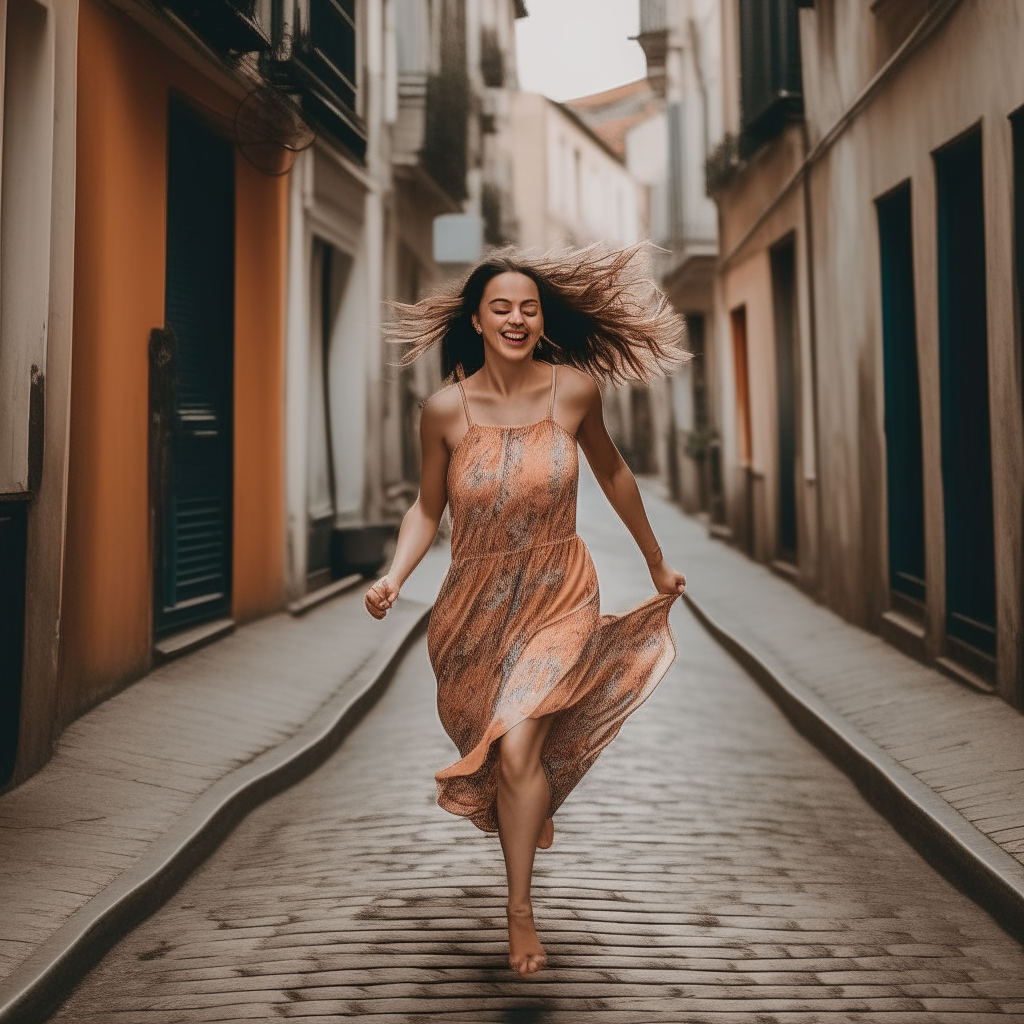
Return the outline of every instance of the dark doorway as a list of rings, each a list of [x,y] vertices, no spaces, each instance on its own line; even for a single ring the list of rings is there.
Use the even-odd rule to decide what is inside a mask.
[[[26,569],[26,505],[21,502],[0,503],[0,787],[10,780],[14,770],[19,732],[24,640]]]
[[[1024,409],[1024,107],[1020,107],[1012,116],[1014,165],[1013,169],[1014,193],[1014,247],[1015,269],[1015,345],[1017,383],[1022,409]],[[1019,667],[1017,701],[1018,707],[1024,706],[1024,663]],[[1024,586],[1024,564],[1018,564],[1018,570],[1023,588]],[[1024,608],[1024,588],[1019,594],[1020,607]],[[1018,424],[1018,430],[1024,432],[1024,421]]]
[[[653,413],[650,392],[646,386],[635,385],[630,388],[631,439],[630,450],[630,464],[633,471],[639,474],[653,474],[657,467]]]
[[[920,603],[925,602],[925,563],[921,416],[917,356],[910,182],[906,182],[877,201],[881,279],[888,518],[889,572],[891,589]]]
[[[994,538],[987,365],[987,330],[984,213],[981,132],[978,128],[935,154],[937,188],[939,333],[942,429],[942,460],[945,520],[947,634],[991,656],[995,655],[995,599]]]
[[[697,464],[699,479],[698,505],[702,511],[709,511],[710,503],[709,465],[710,429],[705,349],[705,316],[698,312],[685,313],[687,329],[687,345],[693,357],[691,365],[692,430],[687,442],[688,452]]]
[[[351,258],[321,239],[314,239],[312,256],[308,410],[309,414],[307,506],[308,524],[307,567],[307,593],[328,584],[333,580],[331,548],[337,509],[331,407],[331,352],[343,296],[351,264]]]
[[[753,554],[754,541],[752,459],[752,432],[750,398],[746,308],[744,304],[730,311],[730,319],[736,402],[737,458],[742,476],[742,490],[741,501],[742,519],[739,541],[741,548],[748,554]]]
[[[1016,362],[1018,377],[1018,386],[1021,390],[1022,406],[1024,406],[1024,108],[1020,108],[1011,118],[1013,137],[1014,165],[1013,174],[1014,190],[1015,280],[1016,288]]]
[[[779,502],[778,556],[781,560],[795,564],[797,559],[796,462],[796,373],[795,244],[791,238],[771,249],[771,263],[777,390],[778,476]]]
[[[167,242],[165,319],[176,338],[178,375],[173,402],[170,475],[161,516],[155,631],[157,636],[227,613],[230,609],[234,281],[234,161],[232,145],[213,132],[197,114],[173,98],[169,108]]]

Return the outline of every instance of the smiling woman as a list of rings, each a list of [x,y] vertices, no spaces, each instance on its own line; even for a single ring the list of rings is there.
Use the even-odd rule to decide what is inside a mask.
[[[668,371],[685,356],[678,344],[684,324],[649,282],[639,246],[616,252],[588,249],[528,258],[509,248],[494,254],[473,270],[459,289],[398,308],[391,338],[412,343],[406,362],[440,344],[445,371],[455,382],[433,396],[422,409],[422,471],[419,497],[403,522],[392,567],[366,594],[366,608],[374,618],[383,618],[432,542],[447,504],[452,519],[452,562],[431,614],[427,645],[438,685],[438,712],[461,758],[436,775],[439,805],[500,836],[508,878],[509,965],[523,977],[547,964],[533,921],[530,893],[535,851],[554,842],[554,814],[628,716],[650,695],[676,655],[668,613],[686,579],[665,562],[644,510],[635,480],[605,431],[599,380],[646,380]],[[588,550],[576,532],[578,448],[582,448],[602,488],[643,552],[657,593],[622,616],[601,616],[597,575]]]
[[[510,246],[496,250],[461,282],[414,305],[394,303],[395,319],[385,328],[390,341],[411,346],[401,360],[404,366],[440,344],[444,377],[451,378],[459,366],[467,377],[484,365],[484,348],[476,330],[476,319],[486,284],[497,274],[512,272],[532,280],[543,312],[544,331],[537,336],[533,358],[583,369],[603,382],[649,381],[670,372],[689,355],[677,345],[685,330],[683,321],[652,282],[645,256],[646,243],[641,242],[621,250],[610,250],[598,243],[581,249],[556,251],[539,256],[525,254]]]

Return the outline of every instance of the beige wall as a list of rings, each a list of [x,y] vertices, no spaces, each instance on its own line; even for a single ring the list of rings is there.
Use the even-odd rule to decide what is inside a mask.
[[[942,653],[945,615],[945,548],[940,435],[936,207],[933,151],[973,126],[981,124],[984,168],[990,421],[995,516],[998,686],[1007,699],[1015,699],[1021,664],[1021,560],[1024,464],[1019,375],[1015,362],[1012,213],[1012,137],[1008,115],[1024,102],[1024,3],[966,0],[891,78],[812,172],[817,282],[822,435],[844,439],[822,464],[823,598],[844,612],[856,599],[833,581],[846,568],[847,585],[863,592],[863,617],[874,625],[888,606],[884,414],[878,247],[874,200],[907,178],[911,182],[919,375],[922,404],[927,588],[927,654]],[[807,104],[812,136],[821,136],[841,105],[873,74],[886,48],[876,37],[881,27],[853,0],[843,0],[804,15],[805,67],[819,103]],[[857,25],[855,48],[842,41],[847,25]]]
[[[719,199],[723,254],[719,284],[717,336],[729,339],[728,310],[746,303],[754,442],[755,556],[770,559],[774,540],[776,493],[773,336],[768,248],[789,231],[796,231],[799,304],[798,478],[801,581],[811,592],[850,620],[893,636],[889,586],[880,273],[875,200],[905,180],[911,181],[918,360],[922,415],[927,593],[925,636],[913,650],[928,661],[945,653],[945,534],[941,456],[937,241],[934,151],[970,128],[981,125],[985,200],[989,394],[996,549],[997,631],[997,690],[1019,704],[1024,640],[1021,606],[1024,535],[1024,443],[1014,301],[1012,138],[1008,116],[1024,103],[1024,0],[867,5],[857,0],[821,0],[800,13],[807,143],[798,124],[757,152]],[[721,359],[719,380],[731,518],[740,514],[731,358]],[[735,0],[723,7],[727,124],[733,125],[736,61],[727,33],[735,31]],[[920,43],[896,60],[899,44],[925,15]],[[807,145],[806,179],[798,175]]]
[[[514,201],[519,224],[519,245],[539,249],[601,241],[614,245],[626,245],[640,238],[641,187],[625,166],[566,111],[546,97],[529,93],[511,94],[511,110]]]
[[[800,164],[803,153],[800,127],[794,126],[755,155],[750,165],[719,199],[722,244],[715,329],[721,354],[716,365],[722,439],[722,462],[727,521],[738,538],[746,532],[748,469],[753,491],[752,555],[761,561],[772,561],[778,556],[778,408],[770,249],[790,237],[794,240],[796,260],[796,336],[795,340],[796,418],[797,573],[802,585],[813,591],[817,578],[816,519],[816,458],[806,236],[802,190],[793,188],[765,215],[770,199],[781,193]],[[748,468],[740,459],[730,313],[745,305],[746,314],[753,457]]]

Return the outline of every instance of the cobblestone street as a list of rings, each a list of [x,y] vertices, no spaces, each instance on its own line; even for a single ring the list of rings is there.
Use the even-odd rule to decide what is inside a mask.
[[[530,982],[514,980],[506,965],[501,857],[497,841],[435,807],[432,771],[453,757],[433,710],[433,681],[422,640],[408,654],[387,693],[332,758],[305,781],[253,812],[168,904],[118,945],[52,1019],[138,1022],[363,1018],[376,1020],[559,1021],[901,1022],[1024,1021],[1024,951],[991,918],[929,867],[864,800],[847,778],[793,730],[774,705],[680,605],[672,615],[681,657],[649,702],[637,713],[559,813],[554,848],[538,856],[535,908],[551,966]],[[645,582],[604,512],[588,500],[593,520],[580,528],[593,547],[608,605],[617,608],[643,595]]]

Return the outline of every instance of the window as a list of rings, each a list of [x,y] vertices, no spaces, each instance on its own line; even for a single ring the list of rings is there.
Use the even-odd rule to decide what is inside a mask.
[[[356,110],[356,43],[355,0],[310,0],[309,38],[313,54],[327,83],[332,86],[336,97],[349,109]]]
[[[364,159],[366,146],[366,128],[359,114],[359,6],[356,0],[273,0],[272,21],[275,27],[275,52],[266,63],[268,77],[278,85],[298,94],[305,114],[320,130],[348,149],[358,159]],[[297,21],[294,39],[285,34],[284,26],[292,21],[284,15],[294,2]]]
[[[794,0],[739,0],[741,120],[740,155],[748,155],[779,133],[787,120],[803,112],[802,87],[797,6]]]

